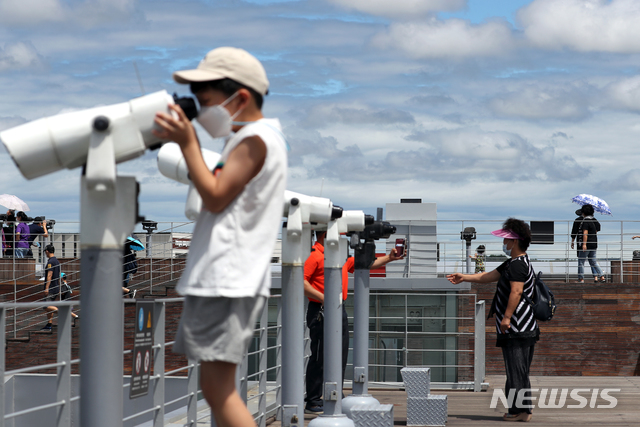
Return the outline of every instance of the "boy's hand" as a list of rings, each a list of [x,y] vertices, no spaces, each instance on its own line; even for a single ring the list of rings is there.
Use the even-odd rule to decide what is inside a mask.
[[[185,148],[187,145],[198,142],[195,130],[191,123],[180,106],[176,104],[168,106],[177,115],[178,119],[171,115],[163,112],[156,113],[155,122],[162,130],[153,129],[152,132],[156,137],[166,140],[174,141],[179,144],[181,148]]]

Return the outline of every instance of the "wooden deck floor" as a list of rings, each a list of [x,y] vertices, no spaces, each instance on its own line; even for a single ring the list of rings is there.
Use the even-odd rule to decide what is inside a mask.
[[[617,407],[610,409],[590,408],[588,403],[585,408],[575,409],[559,408],[544,409],[536,407],[533,411],[533,417],[529,425],[550,426],[599,426],[603,425],[616,427],[627,426],[640,426],[640,377],[555,377],[538,376],[531,378],[532,388],[555,388],[572,390],[577,389],[619,389],[619,392],[609,392],[609,395],[617,399]],[[494,388],[503,389],[505,377],[497,375],[486,377],[490,388],[485,392],[476,393],[465,391],[433,391],[432,394],[448,394],[448,418],[447,427],[468,426],[505,426],[501,418],[504,411],[499,403],[497,409],[491,409],[490,405]],[[369,390],[381,403],[394,404],[394,425],[402,426],[406,425],[406,392],[397,390]],[[584,390],[579,394],[590,401],[592,392]],[[608,401],[598,398],[594,405],[607,405]],[[567,396],[567,405],[574,405],[580,403]],[[305,418],[305,427],[314,416],[308,414]],[[280,427],[280,422],[271,423],[270,427]],[[541,395],[539,391],[532,394],[537,397]]]

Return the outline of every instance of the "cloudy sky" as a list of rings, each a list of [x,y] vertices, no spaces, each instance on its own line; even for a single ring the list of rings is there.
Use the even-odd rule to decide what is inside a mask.
[[[209,49],[225,45],[245,48],[262,61],[271,80],[271,92],[265,101],[264,115],[281,119],[290,147],[289,190],[328,197],[345,208],[374,212],[376,207],[407,197],[437,203],[439,219],[501,219],[511,214],[529,219],[572,219],[575,207],[569,200],[579,193],[597,194],[609,203],[617,220],[639,220],[640,194],[640,3],[636,0],[245,0],[202,1],[116,0],[0,0],[0,130],[57,113],[126,101],[143,93],[134,69],[137,65],[146,94],[163,89],[187,95],[187,88],[171,81],[172,71],[195,67]],[[79,170],[63,171],[30,181],[24,180],[4,149],[0,149],[2,192],[16,194],[30,204],[33,214],[71,221],[79,219]],[[169,181],[157,172],[155,152],[118,166],[121,175],[135,174],[141,183],[140,214],[159,221],[182,220],[187,187]],[[222,145],[201,133],[204,146],[219,151]]]

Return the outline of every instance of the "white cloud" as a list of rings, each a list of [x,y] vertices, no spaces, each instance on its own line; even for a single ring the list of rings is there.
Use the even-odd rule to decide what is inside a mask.
[[[397,0],[393,1],[385,0],[328,0],[331,2],[347,9],[355,10],[374,15],[388,17],[409,17],[422,16],[430,13],[442,11],[453,11],[461,9],[466,6],[467,0]]]
[[[33,45],[29,42],[18,42],[4,45],[4,49],[0,48],[0,71],[6,70],[38,67],[42,65],[42,58]]]
[[[524,29],[525,37],[536,47],[547,49],[561,49],[566,48],[582,52],[599,52],[632,53],[640,52],[640,2],[633,0],[536,0],[518,12],[518,19]]]
[[[306,138],[297,138],[291,154],[292,163],[300,164],[304,161],[308,177],[327,177],[345,182],[352,181],[360,182],[381,180],[390,181],[410,180],[424,182],[439,182],[451,185],[468,182],[478,176],[487,182],[525,182],[529,181],[550,182],[573,180],[578,176],[585,177],[589,176],[589,169],[581,165],[572,157],[559,152],[552,145],[535,145],[518,134],[500,131],[490,132],[478,128],[470,127],[455,130],[417,131],[392,146],[380,160],[374,160],[364,144],[347,146],[341,149],[336,138],[307,132]]]
[[[611,84],[606,90],[611,107],[621,109],[635,111],[640,111],[640,76],[625,79]]]
[[[375,125],[379,126],[400,124],[409,125],[416,123],[414,117],[409,113],[405,111],[392,108],[381,110],[365,106],[355,105],[318,104],[313,106],[306,110],[296,112],[302,117],[297,124],[304,128],[320,128],[334,125],[338,123],[355,126]]]
[[[74,20],[79,22],[86,27],[92,27],[99,26],[111,23],[129,22],[137,18],[141,18],[141,14],[136,14],[136,0],[86,0],[75,9],[71,11],[69,15]]]
[[[71,5],[60,0],[0,0],[0,23],[10,27],[34,27],[48,23],[59,23],[67,25],[89,27],[105,25],[115,22],[128,22],[135,16],[137,0],[87,0],[80,2],[75,2]]]
[[[392,23],[386,31],[378,34],[372,40],[373,46],[383,49],[400,49],[413,58],[466,57],[504,55],[513,49],[515,45],[511,30],[507,23],[503,21],[493,21],[480,25],[473,25],[466,21],[458,19],[443,21],[431,17],[427,22]]]
[[[622,174],[616,178],[602,181],[599,185],[603,188],[616,188],[617,190],[636,191],[636,192],[640,190],[640,169],[632,169]]]
[[[14,26],[31,25],[37,25],[46,22],[54,22],[63,20],[64,14],[64,10],[59,0],[0,0],[0,22],[6,25]]]
[[[533,120],[544,119],[566,120],[573,121],[585,119],[590,116],[588,99],[581,91],[569,89],[545,88],[536,85],[531,85],[512,92],[497,96],[489,102],[489,106],[494,113],[503,117],[516,117]]]
[[[392,21],[347,13],[326,2],[299,1],[256,6],[242,1],[206,2],[198,0],[174,2],[146,0],[126,1],[109,5],[78,0],[61,0],[65,21],[36,23],[25,29],[0,23],[0,46],[6,67],[8,43],[29,40],[47,60],[46,72],[34,67],[5,69],[0,75],[3,96],[0,108],[0,129],[63,111],[126,101],[141,93],[132,63],[136,61],[147,93],[164,89],[186,95],[189,88],[172,83],[170,75],[177,69],[193,67],[215,45],[229,44],[243,47],[263,59],[274,91],[265,99],[265,115],[280,118],[291,146],[289,188],[306,193],[320,193],[354,209],[379,206],[402,197],[418,197],[436,202],[445,219],[458,210],[468,218],[505,216],[524,206],[528,216],[558,217],[573,213],[568,197],[591,190],[610,202],[620,200],[615,209],[616,218],[634,218],[638,209],[635,175],[624,176],[624,191],[614,182],[597,185],[636,168],[640,160],[638,115],[618,110],[640,111],[640,82],[632,77],[637,69],[637,55],[601,55],[532,49],[519,31],[506,22],[483,17],[485,24],[415,15],[422,22]],[[0,160],[4,181],[43,201],[38,211],[54,218],[78,218],[78,170],[60,172],[38,180],[26,181],[5,152]],[[117,166],[122,173],[136,175],[143,185],[140,200],[141,213],[152,219],[182,219],[186,189],[159,179],[152,154]],[[58,194],[49,198],[41,190],[54,178]],[[78,11],[86,4],[98,5],[85,22]],[[377,34],[387,51],[365,44]],[[95,24],[96,29],[85,30],[101,16],[122,21]],[[143,13],[146,18],[142,25],[132,24]],[[30,62],[14,60],[12,67]],[[62,198],[73,203],[54,203]]]

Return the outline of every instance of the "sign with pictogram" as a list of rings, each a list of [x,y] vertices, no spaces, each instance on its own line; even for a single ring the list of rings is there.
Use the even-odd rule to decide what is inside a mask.
[[[132,371],[130,383],[130,391],[129,395],[130,399],[140,397],[148,394],[151,365],[151,361],[153,342],[153,312],[154,302],[144,301],[136,302],[136,316],[134,336],[134,347],[132,355]]]

